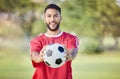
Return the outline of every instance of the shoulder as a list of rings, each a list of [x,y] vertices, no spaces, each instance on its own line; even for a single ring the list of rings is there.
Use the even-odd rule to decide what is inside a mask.
[[[66,37],[73,38],[78,38],[75,34],[64,32],[63,33]]]
[[[67,36],[64,36],[67,38],[68,42],[74,42],[78,44],[79,44],[79,38],[74,34],[65,32],[63,33]]]

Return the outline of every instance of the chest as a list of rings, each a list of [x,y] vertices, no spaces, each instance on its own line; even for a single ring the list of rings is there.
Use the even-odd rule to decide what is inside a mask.
[[[68,42],[69,39],[65,37],[60,37],[58,38],[52,37],[48,38],[44,38],[42,44],[42,45],[46,45],[56,43],[63,44],[61,45],[67,46]]]

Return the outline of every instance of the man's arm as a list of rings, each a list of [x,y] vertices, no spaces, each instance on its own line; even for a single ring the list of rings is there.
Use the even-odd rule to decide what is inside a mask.
[[[44,58],[43,57],[45,49],[46,46],[45,46],[41,49],[40,53],[36,52],[31,52],[31,57],[32,61],[34,61],[36,63],[44,62],[43,61]]]
[[[69,50],[65,49],[67,50],[66,54],[68,54],[66,56],[67,60],[74,60],[78,52],[78,49],[76,48],[71,49],[73,50]]]
[[[35,63],[39,63],[43,61],[43,57],[42,57],[41,53],[36,52],[32,52],[31,55],[32,62],[33,60]]]

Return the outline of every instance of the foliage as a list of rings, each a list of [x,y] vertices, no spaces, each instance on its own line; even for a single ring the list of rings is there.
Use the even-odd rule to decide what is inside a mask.
[[[13,12],[17,9],[23,8],[27,6],[28,5],[30,5],[30,0],[0,0],[0,11],[11,12]]]
[[[92,37],[94,39],[94,43],[91,39],[89,43],[86,41],[88,44],[83,45],[85,49],[84,48],[84,52],[92,52],[101,51],[101,48],[99,48],[104,46],[101,46],[103,42],[99,40],[105,36],[119,37],[120,31],[119,32],[120,26],[120,14],[120,8],[115,4],[115,0],[108,0],[110,1],[104,0],[101,1],[97,0],[80,0],[82,1],[76,0],[68,1],[70,0],[68,0],[62,5],[63,9],[63,21],[64,19],[62,26],[64,26],[66,27],[62,27],[67,30],[67,28],[69,32],[76,32],[78,36],[83,37]],[[116,41],[116,46],[117,44],[117,40],[115,37]],[[97,46],[96,44],[97,42]]]
[[[88,36],[97,37],[99,35],[104,36],[106,32],[113,35],[113,36],[117,36],[119,35],[119,31],[118,29],[120,24],[119,23],[120,17],[119,15],[120,11],[119,7],[115,4],[115,0],[109,0],[111,1],[103,0],[102,1],[96,0],[74,0],[68,1],[70,0],[65,0],[64,2],[56,1],[61,4],[62,10],[62,12],[63,20],[61,25],[62,29],[63,29],[70,32],[72,31],[76,32],[78,36]],[[40,3],[34,3],[30,0],[10,0],[0,0],[0,11],[13,12],[17,13],[21,18],[22,22],[21,24],[23,24],[21,28],[24,30],[24,31],[29,33],[29,35],[35,35],[33,34],[32,33],[32,27],[33,29],[32,22],[33,24],[36,20],[34,14],[35,16],[36,11],[39,11],[41,16],[43,13],[43,8],[47,3],[44,2]],[[23,17],[26,17],[28,12],[30,12],[30,10],[32,14],[31,18],[27,17],[28,18],[31,20],[29,22],[24,19],[27,19]],[[73,28],[74,27],[76,28]],[[28,29],[30,30],[27,30]]]
[[[21,25],[20,25],[22,30],[24,31],[25,35],[29,36],[33,36],[41,33],[46,31],[46,29],[41,17],[43,16],[43,12],[45,5],[51,2],[49,1],[53,1],[52,2],[60,5],[62,9],[62,14],[63,18],[61,24],[61,28],[63,31],[72,32],[77,34],[77,36],[82,37],[94,38],[94,40],[96,43],[92,42],[94,43],[90,42],[93,44],[92,47],[96,46],[96,44],[98,41],[98,47],[95,47],[96,51],[100,46],[103,43],[97,39],[99,38],[103,38],[105,36],[109,36],[113,37],[117,40],[120,35],[120,30],[119,32],[120,26],[120,7],[116,5],[116,0],[94,0],[57,0],[59,1],[52,0],[45,0],[41,2],[37,3],[33,2],[30,0],[0,0],[0,11],[2,12],[6,12],[16,14],[19,16]],[[36,12],[39,15],[37,16],[36,17]],[[89,49],[89,44],[88,47]]]
[[[0,4],[0,11],[2,12],[6,12],[11,13],[18,16],[20,20],[20,25],[22,30],[24,31],[25,35],[29,36],[34,34],[32,34],[33,28],[33,24],[37,19],[37,18],[41,16],[36,16],[36,13],[39,9],[40,11],[39,10],[40,14],[41,15],[42,15],[41,12],[42,14],[41,10],[44,9],[42,7],[46,5],[44,3],[40,3],[39,5],[39,3],[35,3],[30,0],[18,0],[20,1],[16,0],[6,0],[8,1],[4,0],[0,0],[1,1]]]
[[[66,27],[65,29],[70,28],[72,28],[68,30],[70,31],[74,31],[77,32],[78,35],[89,36],[95,37],[99,35],[104,36],[105,34],[103,33],[108,32],[110,33],[108,34],[112,34],[114,36],[119,36],[119,32],[118,29],[120,28],[119,25],[120,25],[119,23],[120,17],[119,15],[120,11],[119,7],[115,4],[115,0],[108,0],[110,1],[104,0],[101,1],[97,0],[80,0],[82,1],[77,0],[73,0],[71,1],[67,0],[62,6],[63,6],[63,15],[65,18],[69,18],[71,20],[66,19],[63,21],[63,25],[67,26]],[[75,27],[75,28],[72,27],[76,26]]]
[[[99,42],[99,40],[95,38],[93,38],[87,37],[89,38],[84,37],[82,38],[81,36],[80,41],[80,45],[79,49],[81,53],[92,54],[94,53],[98,54],[96,53],[100,53],[104,50],[102,49],[101,48]]]
[[[35,21],[32,26],[33,26],[32,31],[32,35],[35,36],[41,33],[44,33],[46,31],[46,27],[43,21],[44,20],[38,19],[40,20]]]
[[[114,36],[112,37],[116,36],[114,37],[118,36],[116,37],[120,36],[120,33],[118,29],[120,28],[120,21],[119,23],[120,19],[120,8],[115,4],[115,0],[109,0],[109,3],[107,0],[103,0],[102,3],[100,3],[99,1],[99,5],[102,5],[103,2],[104,3],[103,6],[99,6],[98,10],[99,14],[97,17],[96,15],[97,21],[100,27],[101,26],[102,27],[101,32],[102,36],[105,36],[106,34],[109,35]]]

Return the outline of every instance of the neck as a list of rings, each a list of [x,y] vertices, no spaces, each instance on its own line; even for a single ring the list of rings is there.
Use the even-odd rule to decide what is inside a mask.
[[[53,31],[47,30],[46,34],[49,35],[57,35],[61,33],[61,30],[59,28],[57,31]]]

